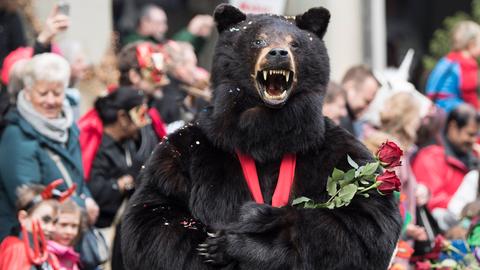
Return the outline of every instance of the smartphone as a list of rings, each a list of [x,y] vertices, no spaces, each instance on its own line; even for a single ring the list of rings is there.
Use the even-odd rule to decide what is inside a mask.
[[[60,0],[57,4],[58,8],[58,12],[61,14],[68,16],[69,15],[70,7],[69,3],[68,2],[64,0]]]

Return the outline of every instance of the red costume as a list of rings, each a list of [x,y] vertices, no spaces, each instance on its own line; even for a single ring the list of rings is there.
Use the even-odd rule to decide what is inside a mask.
[[[22,237],[9,236],[3,240],[0,246],[0,270],[29,270],[34,266],[45,266],[50,268],[41,268],[44,269],[63,270],[56,256],[47,249],[47,242],[41,226],[39,220],[32,220],[32,227],[31,233],[27,232],[26,228],[22,225]],[[55,188],[63,183],[63,179],[57,179],[51,183],[42,191],[40,195],[35,196],[29,204],[23,210],[27,211],[44,200],[54,199],[62,202],[72,195],[76,188],[75,184],[63,193]],[[28,239],[31,234],[32,240]],[[31,246],[33,244],[33,251]]]
[[[435,208],[447,208],[451,199],[461,184],[465,175],[467,174],[469,170],[466,165],[459,160],[446,154],[444,146],[432,145],[420,150],[412,164],[412,168],[418,183],[424,184],[431,191],[431,198],[428,203],[428,207],[431,211]]]
[[[46,242],[42,231],[38,222],[32,224],[33,230],[33,241],[34,249],[31,248],[28,238],[21,239],[17,237],[11,236],[5,238],[0,245],[0,270],[29,270],[34,266],[43,266],[48,265],[51,269],[58,270],[62,269],[56,256],[48,251]],[[28,234],[23,227],[22,234],[24,238]],[[38,237],[42,240],[39,244]]]

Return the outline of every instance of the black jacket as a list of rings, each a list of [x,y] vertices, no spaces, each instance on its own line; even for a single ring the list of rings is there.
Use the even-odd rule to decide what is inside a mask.
[[[170,83],[162,89],[163,95],[161,99],[157,99],[152,102],[152,105],[156,107],[165,123],[169,124],[176,121],[182,120],[186,122],[192,121],[198,112],[209,104],[208,102],[200,98],[196,98],[191,106],[185,105],[184,100],[188,95],[186,91],[182,89],[182,82],[177,79],[169,76]]]
[[[11,52],[19,47],[26,46],[27,44],[23,26],[19,15],[15,12],[9,12],[4,10],[0,10],[0,69],[1,69],[5,57]]]
[[[180,89],[180,81],[179,81],[172,77],[169,77],[170,83],[163,88],[162,91],[163,95],[161,99],[155,100],[153,105],[157,108],[162,118],[166,124],[168,124],[182,119],[182,109],[184,100],[187,95],[186,92]]]
[[[132,157],[135,150],[135,145],[132,141],[128,141],[121,143],[114,141],[111,137],[104,133],[102,137],[102,141],[93,163],[91,173],[91,178],[88,184],[93,197],[99,206],[100,212],[96,225],[101,228],[110,226],[117,212],[123,201],[128,195],[128,193],[121,193],[116,182],[121,176],[129,174],[135,177],[138,172],[135,168],[139,166],[131,164],[127,164],[126,152],[129,151]]]

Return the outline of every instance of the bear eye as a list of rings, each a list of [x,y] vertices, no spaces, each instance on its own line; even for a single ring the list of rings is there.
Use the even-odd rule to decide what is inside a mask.
[[[299,44],[297,42],[293,41],[294,42],[290,42],[292,43],[290,44],[292,48],[298,48],[299,46]]]
[[[262,47],[267,45],[265,40],[258,39],[253,42],[255,46]]]

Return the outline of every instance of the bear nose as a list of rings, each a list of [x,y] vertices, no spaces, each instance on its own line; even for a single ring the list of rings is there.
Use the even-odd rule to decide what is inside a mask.
[[[280,48],[275,48],[271,50],[270,50],[268,54],[268,57],[279,58],[283,58],[288,56],[288,51],[284,49]]]

